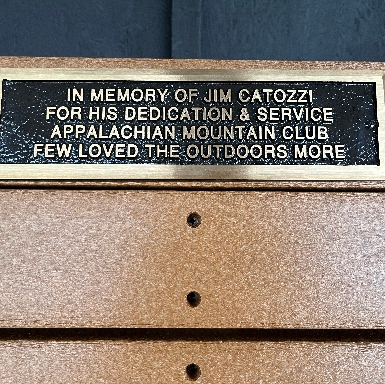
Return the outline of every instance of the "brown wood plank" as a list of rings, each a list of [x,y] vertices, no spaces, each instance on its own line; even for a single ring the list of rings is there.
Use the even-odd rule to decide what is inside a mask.
[[[385,236],[385,195],[381,193],[329,192],[242,192],[86,190],[9,190],[0,190],[0,242],[1,246],[0,313],[2,327],[211,327],[314,328],[385,328],[384,266]],[[203,220],[199,227],[190,228],[185,219],[192,212],[198,212]],[[201,304],[191,308],[186,301],[186,295],[193,290],[201,295]]]
[[[349,384],[356,383],[381,384],[385,376],[385,344],[363,343],[260,342],[254,343],[238,342],[129,342],[121,341],[69,342],[34,342],[30,341],[0,342],[0,383],[157,383],[177,383],[190,382],[184,370],[187,365],[193,363],[199,365],[202,374],[196,382],[203,383],[344,383]]]

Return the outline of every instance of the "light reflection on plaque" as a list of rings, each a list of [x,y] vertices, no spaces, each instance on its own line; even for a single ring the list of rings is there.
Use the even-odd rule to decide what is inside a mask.
[[[376,72],[368,76],[354,76],[343,71],[326,73],[313,72],[309,74],[262,71],[185,71],[181,75],[158,73],[154,71],[118,71],[113,75],[83,70],[82,74],[62,70],[35,77],[26,69],[24,73],[3,70],[0,151],[0,178],[93,179],[237,179],[302,180],[384,179],[382,145],[383,87],[381,78]]]

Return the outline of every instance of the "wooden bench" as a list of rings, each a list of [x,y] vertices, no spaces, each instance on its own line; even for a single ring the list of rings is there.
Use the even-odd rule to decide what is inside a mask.
[[[385,181],[316,182],[210,181],[98,181],[2,180],[0,184],[0,234],[1,248],[0,271],[0,383],[174,383],[194,379],[194,367],[190,366],[191,379],[186,372],[188,364],[196,364],[201,372],[197,382],[224,383],[383,383],[385,376],[385,206]],[[228,62],[224,61],[25,58],[1,58],[0,67],[88,67],[187,68],[384,69],[383,63]],[[199,214],[200,224],[196,228],[187,223],[191,213]],[[189,303],[187,297],[192,292],[199,294],[199,301]]]

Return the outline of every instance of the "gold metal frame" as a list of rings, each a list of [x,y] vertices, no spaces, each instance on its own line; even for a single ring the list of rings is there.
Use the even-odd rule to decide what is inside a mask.
[[[156,81],[334,81],[357,82],[375,82],[377,93],[377,114],[379,121],[379,146],[380,166],[369,165],[351,166],[321,165],[159,165],[105,164],[38,164],[34,165],[14,164],[0,164],[0,179],[66,179],[77,180],[96,179],[101,180],[106,179],[189,180],[275,180],[280,181],[301,180],[305,181],[350,180],[385,180],[385,112],[383,71],[353,70],[239,70],[235,69],[217,70],[193,70],[125,69],[120,68],[110,69],[40,68],[0,68],[0,79],[17,80],[129,80]],[[2,90],[0,85],[0,100]]]

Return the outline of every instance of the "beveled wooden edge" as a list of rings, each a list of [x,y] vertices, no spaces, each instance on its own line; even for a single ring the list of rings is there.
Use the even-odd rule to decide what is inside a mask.
[[[379,62],[332,61],[280,61],[274,60],[270,61],[264,60],[218,60],[196,59],[151,59],[133,58],[129,59],[125,58],[81,58],[59,57],[0,56],[0,67],[19,68],[53,68],[57,67],[78,68],[137,68],[186,69],[188,68],[201,69],[283,69],[287,70],[294,69],[308,69],[331,70],[342,69],[365,70],[385,70],[385,62]]]

